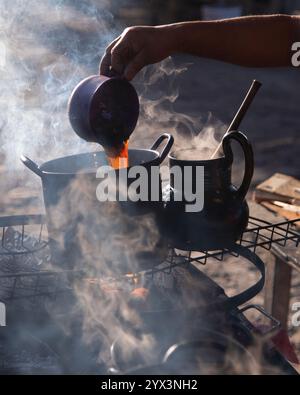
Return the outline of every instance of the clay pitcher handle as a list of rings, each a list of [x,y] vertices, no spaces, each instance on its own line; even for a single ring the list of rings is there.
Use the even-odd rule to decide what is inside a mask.
[[[231,133],[224,136],[222,143],[224,153],[226,158],[228,158],[232,164],[233,158],[232,150],[230,144],[231,140],[235,140],[241,145],[245,158],[245,168],[243,180],[241,184],[236,193],[240,200],[244,200],[250,186],[253,175],[254,169],[254,157],[253,153],[252,146],[245,135],[239,131],[232,131]]]

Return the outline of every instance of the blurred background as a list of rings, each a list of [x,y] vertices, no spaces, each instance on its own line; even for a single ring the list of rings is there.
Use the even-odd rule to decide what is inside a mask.
[[[133,25],[140,24],[158,24],[171,23],[175,21],[179,21],[199,19],[213,19],[233,17],[251,14],[264,14],[283,13],[292,14],[300,12],[300,0],[243,0],[239,1],[235,0],[189,0],[185,1],[177,0],[167,0],[163,1],[155,0],[136,0],[124,1],[111,1],[112,10],[118,8],[116,12],[116,17],[122,21]]]

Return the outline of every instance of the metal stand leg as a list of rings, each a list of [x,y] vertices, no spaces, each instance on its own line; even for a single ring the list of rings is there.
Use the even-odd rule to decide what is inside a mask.
[[[264,303],[266,311],[281,322],[282,328],[287,329],[288,321],[289,306],[290,296],[291,280],[292,268],[283,260],[276,256],[275,257],[275,261],[267,265],[266,281],[265,290],[265,299]]]

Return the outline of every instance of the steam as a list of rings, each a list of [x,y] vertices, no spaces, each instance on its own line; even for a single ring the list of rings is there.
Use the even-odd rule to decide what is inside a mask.
[[[134,133],[135,143],[141,144],[146,139],[164,132],[168,132],[174,136],[175,142],[173,150],[176,151],[180,150],[187,151],[198,159],[208,159],[219,143],[224,125],[211,114],[201,112],[200,102],[199,105],[199,112],[195,116],[180,112],[176,108],[176,101],[180,100],[179,81],[188,70],[190,65],[188,63],[179,65],[170,57],[156,65],[146,67],[141,71],[136,80],[136,86],[139,92],[140,104],[140,118],[135,132]],[[189,92],[185,91],[181,93],[187,97]],[[192,97],[185,101],[188,102],[196,99]]]
[[[37,0],[18,0],[13,4],[7,0],[1,0],[0,65],[2,77],[0,88],[0,125],[1,133],[0,140],[2,157],[6,157],[6,166],[11,171],[24,169],[19,162],[20,155],[25,154],[40,163],[58,156],[97,149],[94,145],[84,142],[75,135],[69,124],[66,108],[70,93],[79,81],[88,75],[97,73],[99,61],[106,46],[121,30],[114,21],[112,6],[108,0],[87,0],[83,1],[49,0],[41,2]],[[195,117],[174,111],[174,104],[179,95],[175,84],[179,76],[187,70],[187,66],[175,66],[170,58],[160,64],[144,69],[134,82],[140,94],[141,110],[139,125],[130,144],[144,147],[162,130],[171,132],[176,135],[176,143],[181,147],[191,146],[199,148],[204,141],[212,140],[208,145],[216,146],[213,130],[205,134],[201,132],[214,126],[214,121],[211,117],[206,126],[200,113]]]
[[[41,162],[62,155],[90,149],[89,147],[74,134],[68,122],[66,108],[69,95],[78,82],[88,75],[97,73],[99,60],[107,43],[116,35],[116,28],[112,15],[109,11],[109,2],[105,0],[98,1],[90,0],[77,1],[57,0],[40,1],[36,0],[16,0],[13,4],[7,0],[1,0],[0,22],[1,26],[0,39],[1,59],[0,66],[1,70],[0,101],[1,152],[6,156],[7,168],[20,170],[19,157],[23,153]]]

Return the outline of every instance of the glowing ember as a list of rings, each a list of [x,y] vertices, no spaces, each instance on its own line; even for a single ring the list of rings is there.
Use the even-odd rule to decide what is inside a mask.
[[[143,287],[139,287],[141,288],[136,288],[131,292],[131,296],[138,299],[145,300],[146,300],[149,294],[149,290]]]

